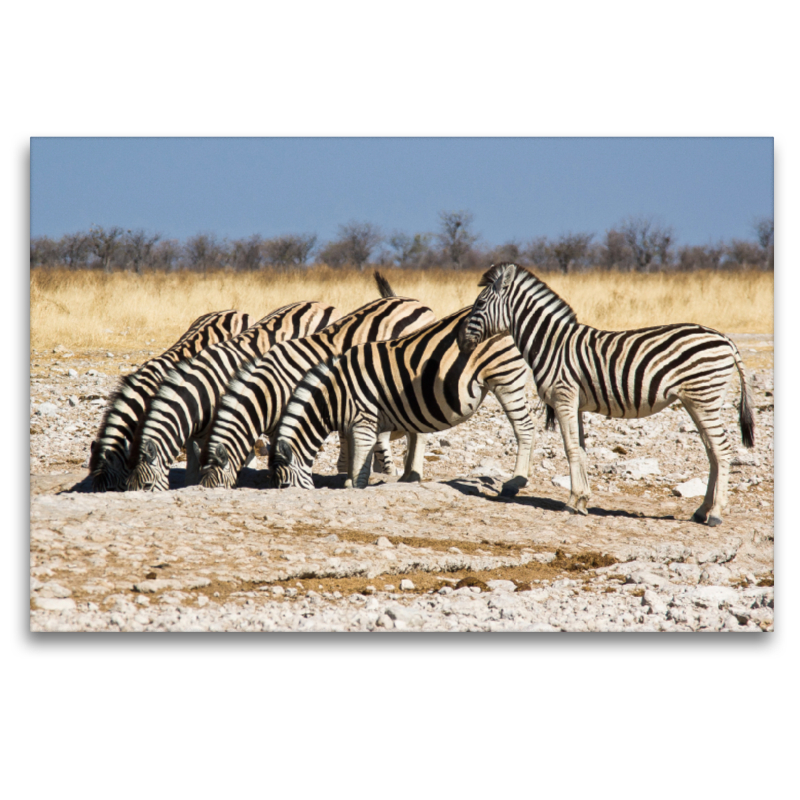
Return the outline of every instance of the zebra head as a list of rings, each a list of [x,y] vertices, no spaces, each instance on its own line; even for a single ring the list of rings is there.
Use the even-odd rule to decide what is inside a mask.
[[[485,287],[476,300],[472,309],[463,321],[458,334],[458,346],[463,353],[472,353],[480,343],[497,334],[509,332],[509,319],[507,297],[507,291],[519,267],[511,263],[504,263],[499,265],[493,265],[481,278],[479,285]]]
[[[128,452],[128,441],[123,442],[123,451],[102,446],[99,441],[93,441],[90,446],[91,452],[90,475],[92,482],[92,490],[96,492],[117,491],[124,491],[130,471],[127,464]]]
[[[272,488],[285,488],[298,487],[310,490],[314,488],[310,468],[305,466],[297,460],[289,444],[285,439],[279,438],[275,444],[274,451],[270,452],[270,466],[269,483]]]
[[[215,488],[220,487],[233,488],[237,480],[237,475],[233,469],[226,447],[223,443],[219,443],[214,449],[209,451],[207,463],[201,469],[201,475],[200,484],[206,488]]]
[[[127,482],[127,491],[163,491],[168,489],[168,468],[163,461],[154,442],[148,439],[141,442],[139,454],[139,460],[129,476]]]

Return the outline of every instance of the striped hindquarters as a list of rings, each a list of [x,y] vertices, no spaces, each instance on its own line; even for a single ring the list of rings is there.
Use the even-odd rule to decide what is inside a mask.
[[[158,388],[169,370],[182,360],[190,358],[210,346],[235,336],[248,327],[249,315],[230,310],[207,313],[196,319],[175,344],[159,356],[148,361],[136,372],[124,377],[110,399],[103,417],[96,440],[92,442],[89,469],[94,491],[124,490],[128,475],[127,461],[130,444],[137,428]]]

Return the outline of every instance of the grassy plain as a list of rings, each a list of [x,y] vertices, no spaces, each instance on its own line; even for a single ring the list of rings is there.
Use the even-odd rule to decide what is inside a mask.
[[[196,317],[209,311],[231,308],[250,313],[255,320],[281,306],[299,300],[318,300],[333,304],[345,314],[378,296],[371,273],[316,267],[301,271],[283,272],[190,274],[182,273],[137,275],[129,272],[106,274],[92,271],[38,270],[31,271],[30,298],[31,349],[44,349],[60,344],[75,351],[95,349],[130,350],[145,348],[160,351],[171,345]],[[542,274],[542,278],[572,306],[582,322],[610,331],[676,322],[696,322],[727,333],[773,333],[773,273],[753,271],[733,272],[703,272],[647,275],[596,271],[574,275]],[[471,304],[477,295],[480,272],[441,270],[415,271],[385,268],[384,273],[399,296],[413,297],[427,304],[440,317]]]

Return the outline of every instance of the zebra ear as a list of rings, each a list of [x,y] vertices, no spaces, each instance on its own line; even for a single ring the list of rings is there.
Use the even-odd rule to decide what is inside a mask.
[[[151,440],[147,440],[142,443],[141,448],[147,462],[151,464],[155,463],[157,455],[157,451],[154,442]]]
[[[287,442],[283,439],[279,439],[276,443],[275,448],[275,453],[276,459],[285,464],[291,464],[293,459],[293,454],[291,449]]]
[[[99,445],[98,441],[93,440],[90,444],[90,452],[93,456]]]
[[[505,289],[509,286],[514,276],[515,268],[514,264],[507,264],[502,266],[499,274],[493,283],[493,290],[499,294],[502,294]]]
[[[193,453],[195,457],[199,460],[201,455],[201,448],[199,444],[196,440],[192,440],[191,444]]]
[[[224,468],[228,463],[228,457],[227,450],[224,444],[220,443],[215,449],[214,454],[216,460],[219,465]]]

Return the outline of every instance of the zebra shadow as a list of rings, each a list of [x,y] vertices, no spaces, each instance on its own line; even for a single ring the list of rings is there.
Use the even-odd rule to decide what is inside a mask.
[[[490,502],[522,506],[563,513],[566,511],[566,502],[547,497],[532,495],[510,494],[502,482],[494,478],[486,476],[482,476],[475,478],[462,478],[441,482],[467,496],[479,496]],[[608,518],[613,517],[633,519],[676,520],[674,514],[655,514],[616,508],[588,507],[588,517]]]

